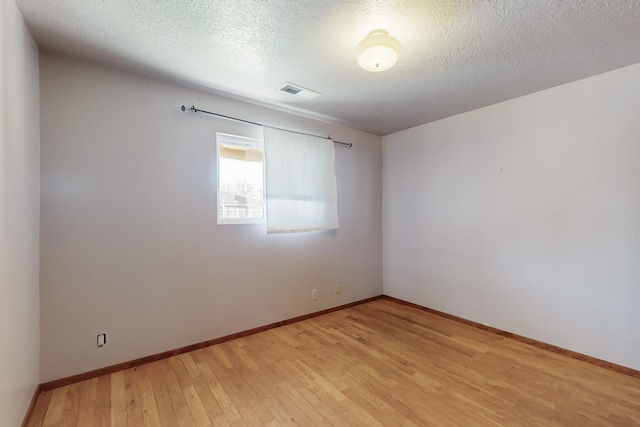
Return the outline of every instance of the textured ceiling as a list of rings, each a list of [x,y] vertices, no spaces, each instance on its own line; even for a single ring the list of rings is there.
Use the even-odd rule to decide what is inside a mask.
[[[281,108],[377,134],[383,135],[628,65],[640,62],[640,0],[587,1],[569,0],[199,0],[16,0],[38,44],[45,49],[55,50],[154,73]],[[358,68],[353,51],[358,42],[375,28],[384,28],[402,43],[403,53],[396,67],[381,73],[370,73]],[[287,81],[321,92],[322,96],[310,101],[301,100],[277,90]]]

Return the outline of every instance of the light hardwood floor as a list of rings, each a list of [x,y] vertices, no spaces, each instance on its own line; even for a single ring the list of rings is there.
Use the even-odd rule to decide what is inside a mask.
[[[248,425],[469,426],[640,426],[640,380],[445,319],[389,300],[383,299],[123,371],[44,392],[38,399],[28,426],[241,426]]]

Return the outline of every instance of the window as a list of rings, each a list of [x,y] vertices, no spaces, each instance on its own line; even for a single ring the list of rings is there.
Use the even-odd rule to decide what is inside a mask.
[[[217,224],[236,224],[261,223],[265,221],[264,172],[264,146],[261,140],[220,133],[217,133],[217,166],[218,173]]]

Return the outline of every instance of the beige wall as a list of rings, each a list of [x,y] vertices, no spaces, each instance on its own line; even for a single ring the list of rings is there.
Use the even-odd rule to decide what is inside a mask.
[[[57,55],[41,54],[42,199],[41,264],[42,382],[110,365],[381,294],[382,290],[381,138],[364,133],[201,92],[159,80]],[[252,137],[260,136],[260,128],[178,110],[182,104],[302,131],[323,134],[354,143],[353,149],[336,146],[340,225],[339,231],[288,235],[266,235],[266,225],[216,225],[215,159],[215,133],[219,131]],[[95,342],[98,332],[108,332],[108,345],[98,349]],[[319,289],[319,300],[311,302],[311,289]],[[342,284],[342,294],[334,296],[333,285]]]
[[[640,64],[632,66],[383,137],[384,191],[384,293],[396,297],[640,370],[640,129]]]
[[[39,132],[38,51],[13,0],[3,0],[0,4],[0,56],[2,67],[0,77],[0,289],[0,426],[16,426],[20,424],[39,380],[39,291],[38,287],[39,231]]]

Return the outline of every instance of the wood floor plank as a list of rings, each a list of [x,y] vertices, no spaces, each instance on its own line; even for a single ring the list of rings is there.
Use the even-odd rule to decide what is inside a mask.
[[[322,426],[372,426],[395,425],[418,426],[640,426],[640,379],[574,359],[476,328],[390,300],[382,299],[155,362],[41,393],[38,397],[27,425],[31,427],[92,426],[268,426],[299,425]]]
[[[202,375],[197,377],[192,379],[195,388],[211,421],[216,425],[227,424],[231,421],[236,421],[241,419],[241,417],[233,405],[231,410],[224,412],[220,405],[216,395]]]
[[[151,377],[153,374],[153,364],[147,364],[137,368],[138,381],[139,387],[140,397],[142,405],[143,425],[146,426],[160,426],[161,424],[159,412],[157,405],[155,392],[152,384]]]
[[[59,426],[60,422],[61,422],[69,386],[65,386],[54,390],[43,422],[43,426],[49,427],[50,426]]]
[[[188,405],[185,397],[169,359],[160,362],[164,380],[169,394],[176,417],[177,425],[181,427],[191,427],[196,425],[190,409]]]
[[[96,394],[95,396],[96,404],[94,414],[94,422],[86,425],[100,427],[107,427],[112,425],[111,418],[111,396],[112,386],[111,381],[112,375],[104,375],[97,378]]]
[[[192,384],[182,389],[188,405],[197,423],[197,425],[205,427],[213,425],[195,388]]]
[[[125,375],[124,370],[111,374],[111,388],[110,392],[111,408],[111,425],[114,427],[127,425],[127,403],[125,393]]]
[[[213,401],[212,406],[215,402],[215,411],[216,415],[223,415],[230,421],[236,421],[242,418],[236,407],[228,395],[224,387],[217,379],[209,367],[206,363],[198,364],[198,365],[205,374],[203,377],[203,389],[206,388],[211,395]]]
[[[97,403],[96,397],[97,393],[98,377],[79,383],[80,390],[79,391],[80,404],[78,408],[76,425],[91,425],[95,424],[96,415],[95,415]]]
[[[67,395],[65,400],[63,412],[60,421],[59,425],[62,427],[75,427],[77,423],[79,409],[78,402],[80,396],[78,395],[80,386],[83,384],[79,383],[69,385]]]
[[[40,393],[37,399],[29,419],[27,423],[27,427],[39,427],[43,425],[46,414],[49,407],[52,396],[53,396],[54,390],[48,390]]]
[[[185,400],[194,420],[198,426],[211,426],[212,422],[193,383],[191,375],[199,376],[200,374],[195,365],[191,366],[191,370],[187,369],[184,362],[191,363],[193,358],[185,358],[181,356],[169,358],[169,363],[172,367],[185,399]]]
[[[192,357],[191,353],[185,353],[178,356],[188,373],[190,378],[194,378],[200,376],[200,373]]]
[[[294,374],[295,370],[290,367],[289,362],[291,357],[302,357],[301,353],[294,351],[290,347],[285,350],[285,346],[274,345],[271,341],[260,339],[263,337],[256,337],[252,342],[256,348],[256,357],[259,357],[260,363],[260,372],[263,372],[263,366],[269,366],[273,373],[273,378],[278,380],[277,385],[286,396],[287,399],[296,402],[297,406],[304,412],[315,425],[330,425],[322,412],[311,403],[299,390],[304,389],[306,379],[306,384],[310,384],[306,376],[298,376]]]
[[[160,425],[165,426],[175,426],[179,425],[173,406],[169,392],[165,382],[162,370],[161,362],[155,362],[150,364],[148,374],[150,380],[158,411],[158,415],[160,420]]]
[[[126,407],[127,419],[127,426],[140,426],[144,425],[144,404],[140,390],[141,385],[139,377],[137,373],[139,368],[133,368],[124,370]]]
[[[294,423],[306,425],[313,425],[304,412],[299,408],[298,404],[283,397],[283,393],[281,389],[277,387],[278,380],[276,375],[274,375],[272,367],[267,364],[263,364],[260,368],[260,373],[257,372],[257,364],[253,361],[247,364],[247,359],[246,352],[237,350],[235,343],[224,343],[231,348],[229,359],[234,366],[234,371],[237,375],[242,376],[249,385],[254,389],[255,393],[263,397],[263,401],[270,411],[279,422],[287,424]]]
[[[273,415],[255,392],[242,376],[231,374],[232,365],[224,353],[223,354],[217,346],[210,349],[210,353],[202,355],[206,358],[208,366],[215,377],[220,383],[227,395],[246,423],[256,425],[256,420],[253,414],[259,419],[260,423],[265,425],[275,420]],[[223,396],[219,402],[224,409],[230,410]]]

